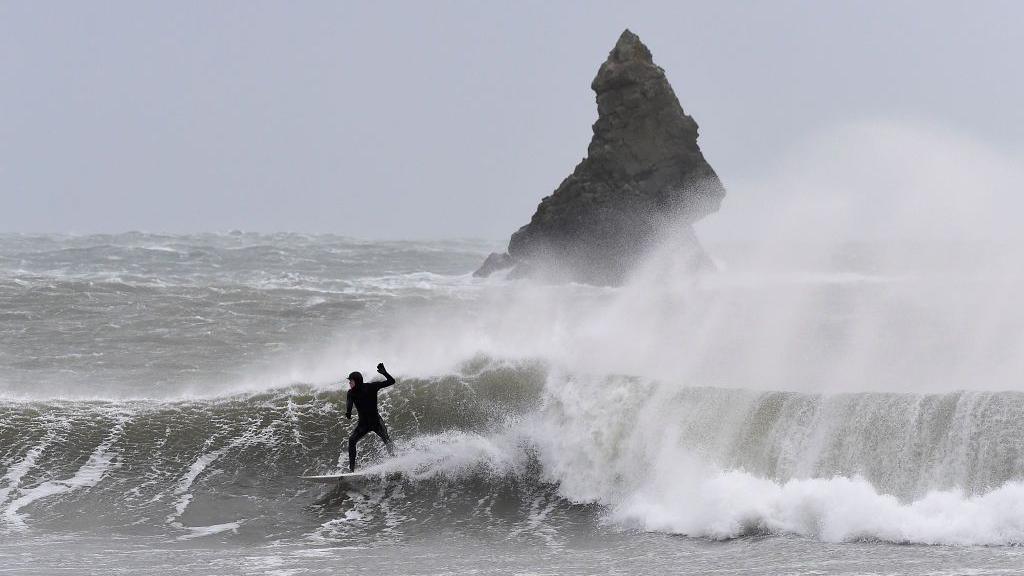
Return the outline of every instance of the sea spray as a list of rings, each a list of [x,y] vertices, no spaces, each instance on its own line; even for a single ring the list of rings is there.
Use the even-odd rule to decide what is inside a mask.
[[[961,393],[929,396],[888,394],[816,395],[691,388],[619,378],[586,379],[561,376],[547,388],[548,400],[542,416],[529,427],[547,478],[569,501],[602,503],[610,520],[624,525],[701,537],[730,538],[751,534],[796,534],[830,541],[875,540],[936,544],[1016,544],[1024,541],[1022,516],[1024,457],[1017,448],[1024,437],[1024,395],[1017,393]]]

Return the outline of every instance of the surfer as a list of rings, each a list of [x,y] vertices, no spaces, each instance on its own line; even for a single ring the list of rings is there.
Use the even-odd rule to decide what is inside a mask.
[[[377,434],[385,444],[389,454],[394,455],[387,429],[378,411],[378,400],[377,395],[380,390],[396,383],[395,379],[386,371],[383,363],[379,363],[376,371],[385,377],[385,381],[364,382],[361,372],[353,372],[348,376],[349,388],[347,395],[346,418],[351,419],[353,406],[357,408],[358,418],[356,426],[349,438],[349,470],[354,473],[358,441],[371,431]]]

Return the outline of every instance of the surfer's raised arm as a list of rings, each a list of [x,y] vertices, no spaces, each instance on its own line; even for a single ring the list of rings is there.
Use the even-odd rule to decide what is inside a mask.
[[[382,362],[377,365],[377,371],[387,379],[382,382],[377,382],[378,388],[384,388],[392,385],[396,383],[396,381],[387,371]]]

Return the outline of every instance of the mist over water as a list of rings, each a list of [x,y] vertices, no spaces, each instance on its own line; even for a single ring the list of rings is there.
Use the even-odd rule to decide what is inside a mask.
[[[679,541],[649,540],[651,532],[716,540],[768,535],[784,548],[800,537],[797,556],[820,561],[827,541],[1002,546],[1024,544],[1024,310],[1018,253],[1021,163],[984,145],[934,130],[878,122],[840,127],[793,151],[794,160],[761,181],[732,183],[722,211],[697,228],[721,270],[696,277],[684,271],[672,231],[620,289],[473,278],[468,274],[494,246],[481,242],[366,243],[333,236],[235,234],[0,237],[0,532],[12,538],[60,532],[72,511],[95,511],[88,527],[71,522],[70,529],[150,536],[165,541],[357,546],[416,542],[441,526],[551,550],[564,549],[577,539],[678,550]],[[399,456],[382,462],[379,446],[367,442],[363,460],[375,472],[368,487],[308,510],[321,488],[295,484],[294,476],[337,469],[347,431],[339,380],[352,369],[369,373],[378,361],[386,361],[400,383],[382,396]],[[983,563],[1009,558],[991,549]]]

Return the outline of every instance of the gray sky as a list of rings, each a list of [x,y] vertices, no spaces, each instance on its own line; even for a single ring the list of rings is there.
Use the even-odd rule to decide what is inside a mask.
[[[0,2],[0,232],[201,231],[231,230],[330,232],[370,238],[504,237],[528,220],[539,200],[552,191],[584,155],[596,111],[589,84],[623,27],[638,33],[668,75],[685,109],[701,125],[701,147],[731,192],[718,218],[759,190],[748,184],[774,171],[796,147],[829,126],[878,118],[943,128],[999,150],[1018,151],[1024,141],[1024,2],[663,2],[412,2],[408,3],[274,2]]]

